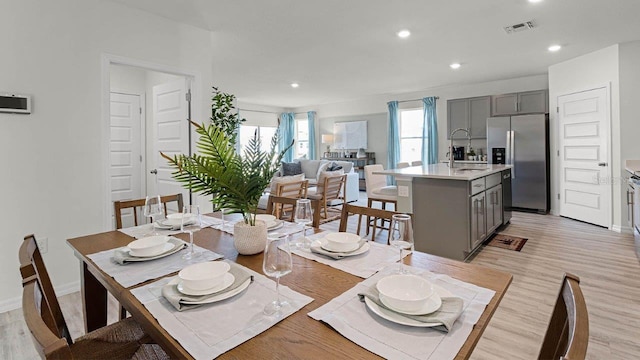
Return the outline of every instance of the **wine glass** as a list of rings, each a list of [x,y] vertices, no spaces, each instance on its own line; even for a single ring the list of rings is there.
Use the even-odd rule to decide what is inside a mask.
[[[154,196],[146,196],[145,203],[143,210],[143,215],[148,218],[150,218],[151,228],[151,235],[158,235],[155,231],[154,222],[154,217],[162,214],[163,210],[160,195],[156,195]]]
[[[390,245],[400,250],[400,258],[399,273],[404,274],[408,273],[403,264],[403,250],[413,250],[414,243],[414,239],[411,216],[404,214],[397,214],[392,216],[390,227]]]
[[[264,309],[264,314],[269,315],[274,315],[279,314],[282,309],[289,306],[288,302],[281,300],[279,290],[279,281],[281,277],[291,273],[292,269],[292,259],[289,242],[289,236],[281,234],[268,236],[267,243],[264,253],[263,264],[263,271],[265,275],[276,279],[276,285],[277,299],[267,304]]]
[[[198,205],[187,205],[184,206],[181,218],[181,232],[189,234],[190,247],[189,251],[183,254],[182,258],[187,260],[191,259],[200,255],[200,253],[194,251],[194,232],[199,231],[201,227],[202,222],[200,209]]]
[[[310,245],[310,240],[306,236],[307,226],[313,222],[313,212],[310,199],[298,199],[296,202],[296,208],[294,216],[294,222],[302,225],[302,238],[295,245],[300,248],[309,249]]]

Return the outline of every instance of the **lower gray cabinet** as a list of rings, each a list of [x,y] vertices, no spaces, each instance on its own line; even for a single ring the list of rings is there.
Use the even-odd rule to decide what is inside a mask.
[[[486,192],[482,192],[471,197],[471,225],[470,229],[471,233],[470,240],[470,249],[473,250],[483,242],[487,236],[486,199]]]
[[[487,233],[490,234],[494,232],[497,228],[501,226],[502,222],[503,207],[502,194],[502,185],[498,185],[486,190],[486,203]]]

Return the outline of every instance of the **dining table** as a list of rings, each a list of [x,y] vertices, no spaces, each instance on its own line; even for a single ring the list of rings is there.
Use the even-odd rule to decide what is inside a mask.
[[[314,299],[310,303],[265,331],[224,353],[219,358],[227,358],[341,358],[352,359],[379,358],[379,356],[347,339],[324,322],[315,320],[306,314],[329,302],[362,281],[362,278],[301,256],[293,256],[293,272],[281,278],[280,284]],[[126,246],[133,238],[118,230],[114,230],[66,240],[80,262],[82,303],[86,331],[91,331],[107,325],[108,292],[125,308],[155,342],[161,346],[172,358],[193,359],[192,355],[160,325],[147,309],[132,293],[134,289],[157,280],[152,280],[129,287],[124,287],[104,272],[90,259],[89,255]],[[512,280],[510,273],[415,251],[403,259],[405,264],[435,273],[447,275],[454,279],[495,291],[493,296],[457,354],[455,359],[468,359],[500,303]],[[233,235],[208,226],[195,233],[194,244],[222,255],[229,260],[262,274],[263,253],[247,256],[238,254],[233,244]],[[185,234],[177,234],[178,238],[189,239]],[[176,272],[166,276],[176,276]]]

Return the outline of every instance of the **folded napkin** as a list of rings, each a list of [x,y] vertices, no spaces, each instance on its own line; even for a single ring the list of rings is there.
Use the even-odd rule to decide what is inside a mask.
[[[230,291],[234,290],[244,283],[249,279],[253,280],[253,276],[239,265],[233,262],[225,260],[221,260],[228,263],[230,266],[229,272],[234,276],[235,280],[230,286],[218,292],[212,294],[197,296],[187,295],[180,292],[177,288],[177,284],[168,284],[163,286],[162,290],[162,294],[169,302],[169,303],[179,311],[181,311],[197,307],[204,305],[205,304],[183,304],[182,301],[203,301],[211,297],[226,293]]]
[[[166,253],[162,253],[156,256],[152,257],[143,258],[131,256],[129,253],[129,247],[123,247],[114,250],[113,261],[121,265],[131,262],[135,262],[146,261],[152,260],[166,256]],[[174,244],[174,248],[168,252],[172,254],[177,252],[183,249],[189,245],[183,241],[179,239],[174,237],[170,237],[168,242]]]
[[[347,257],[354,252],[360,249],[367,241],[365,239],[360,240],[358,248],[352,251],[348,252],[334,252],[323,249],[320,241],[313,241],[310,247],[311,252],[319,254],[338,260]]]
[[[436,311],[430,314],[422,315],[411,315],[399,313],[385,306],[379,299],[379,293],[376,287],[372,286],[366,290],[358,293],[360,301],[364,302],[364,298],[367,297],[381,307],[394,312],[402,316],[418,321],[428,323],[442,323],[443,325],[434,327],[432,328],[445,332],[449,332],[457,318],[463,313],[463,299],[456,297],[442,297],[442,306]]]

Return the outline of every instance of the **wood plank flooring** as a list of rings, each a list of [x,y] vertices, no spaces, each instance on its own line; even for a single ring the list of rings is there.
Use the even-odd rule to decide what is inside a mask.
[[[501,233],[529,238],[521,252],[485,246],[470,262],[510,272],[515,278],[472,355],[472,359],[536,359],[564,272],[572,272],[580,277],[590,317],[590,340],[587,359],[640,359],[640,263],[635,255],[632,236],[613,232],[591,225],[560,217],[515,212],[511,222]],[[32,359],[39,358],[34,350],[20,310],[0,314],[0,359]],[[72,334],[75,338],[82,334],[82,317],[79,292],[61,297],[61,303]],[[338,230],[338,220],[320,226],[327,230]],[[377,237],[379,242],[386,242],[386,235]],[[113,319],[117,316],[114,310]]]

